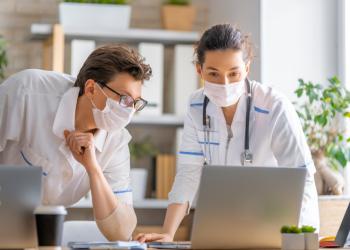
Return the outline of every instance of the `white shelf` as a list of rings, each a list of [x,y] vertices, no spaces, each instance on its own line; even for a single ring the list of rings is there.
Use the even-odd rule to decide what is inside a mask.
[[[319,195],[318,198],[320,200],[350,200],[350,196],[348,195]]]
[[[168,200],[150,199],[144,199],[146,200],[133,201],[133,207],[136,209],[166,209],[168,205]],[[77,203],[71,206],[71,208],[92,208],[92,201],[87,199],[82,199]]]
[[[89,30],[75,29],[73,28],[64,30],[65,37],[69,39],[88,39],[107,42],[109,41],[118,42],[130,43],[147,42],[156,42],[166,44],[192,44],[198,41],[200,37],[199,32],[192,32],[172,31],[156,29],[131,29],[121,30],[117,33],[111,32],[107,30],[95,30],[93,31]],[[45,39],[51,35],[52,31],[53,25],[49,24],[31,24],[31,33],[32,39],[37,40]]]
[[[174,115],[169,114],[165,114],[160,116],[156,116],[146,115],[148,116],[142,115],[135,115],[131,121],[131,125],[152,125],[165,126],[169,126],[182,127],[184,123],[184,119],[181,117]]]

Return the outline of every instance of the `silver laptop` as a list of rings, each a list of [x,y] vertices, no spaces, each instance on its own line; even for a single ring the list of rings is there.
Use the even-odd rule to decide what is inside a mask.
[[[32,248],[37,246],[35,223],[35,219],[33,213],[35,207],[39,205],[41,201],[41,179],[42,173],[41,168],[29,166],[16,166],[0,165],[0,249],[19,248]]]
[[[306,168],[254,167],[236,167],[206,166],[203,170],[192,230],[191,243],[193,249],[231,249],[238,248],[243,249],[252,248],[281,248],[280,228],[284,225],[297,225],[301,208],[306,172]]]

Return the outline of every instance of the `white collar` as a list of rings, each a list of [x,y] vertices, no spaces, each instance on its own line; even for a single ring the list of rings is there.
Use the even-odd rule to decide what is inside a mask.
[[[247,101],[247,94],[245,93],[240,97],[238,102],[234,119],[235,122],[245,122],[246,115]],[[218,118],[223,120],[224,123],[226,123],[224,119],[223,112],[220,107],[216,106],[216,105],[209,101],[207,108],[207,113],[209,116],[218,117]],[[252,112],[253,103],[251,103],[250,118],[250,119],[254,119],[254,112]]]
[[[75,113],[79,91],[79,87],[73,87],[64,93],[59,104],[53,125],[53,133],[58,137],[64,140],[64,130],[72,131],[75,130]],[[94,144],[96,149],[100,152],[102,152],[105,142],[107,135],[107,131],[103,130],[98,130],[94,137]]]

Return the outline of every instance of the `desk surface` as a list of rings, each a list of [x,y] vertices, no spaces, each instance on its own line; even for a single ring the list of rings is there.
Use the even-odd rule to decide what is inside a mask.
[[[58,247],[46,247],[43,249],[48,250],[70,250],[69,248],[63,247],[62,248]],[[334,249],[339,250],[349,250],[350,248],[321,248],[318,250],[330,250]],[[149,250],[158,250],[160,249],[151,248],[146,249]],[[275,249],[257,249],[260,250],[277,250]],[[24,249],[27,250],[38,250],[34,248],[29,248],[31,249]],[[161,249],[164,250],[175,250],[173,249]],[[219,249],[208,249],[211,250],[221,250]],[[240,249],[243,250],[249,250],[247,249]],[[236,250],[241,250],[239,249],[233,249]],[[41,250],[41,248],[37,249],[40,250]],[[207,248],[206,250],[208,250]]]

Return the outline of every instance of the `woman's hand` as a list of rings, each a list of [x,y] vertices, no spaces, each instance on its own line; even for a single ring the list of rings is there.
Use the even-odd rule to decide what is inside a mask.
[[[173,241],[173,237],[168,234],[164,233],[159,234],[157,233],[139,233],[134,239],[140,242],[141,243],[157,241],[158,242],[171,242]]]
[[[84,166],[87,172],[90,173],[98,166],[98,163],[96,158],[93,134],[91,133],[86,133],[75,131],[70,132],[66,130],[64,132],[65,139],[66,137],[66,142],[72,153],[75,159]]]

